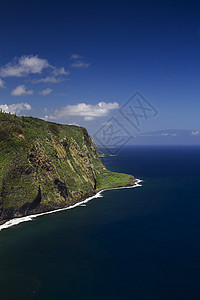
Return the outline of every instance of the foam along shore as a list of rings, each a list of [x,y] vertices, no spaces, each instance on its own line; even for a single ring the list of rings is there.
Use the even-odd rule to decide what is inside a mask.
[[[135,184],[132,186],[119,187],[113,188],[103,189],[97,192],[95,195],[88,198],[71,206],[70,206],[63,208],[46,212],[42,213],[40,213],[23,217],[15,218],[8,221],[1,225],[0,226],[0,231],[4,229],[7,229],[13,226],[15,226],[23,222],[31,221],[37,217],[43,216],[46,215],[51,214],[62,211],[75,208],[75,207],[80,206],[86,206],[82,204],[85,204],[91,200],[93,199],[102,197],[101,193],[105,191],[117,189],[132,188],[138,187],[143,185],[139,184],[143,181],[139,179],[136,179]]]

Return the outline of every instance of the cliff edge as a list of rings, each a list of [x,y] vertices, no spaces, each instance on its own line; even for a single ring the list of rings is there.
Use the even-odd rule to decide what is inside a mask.
[[[54,123],[31,117],[18,117],[13,115],[0,112],[0,220],[6,220],[17,217],[25,216],[30,214],[48,211],[69,206],[95,194],[97,190],[121,186],[134,185],[135,179],[132,175],[111,172],[107,170],[98,157],[97,148],[93,141],[84,128],[72,125],[65,125]]]

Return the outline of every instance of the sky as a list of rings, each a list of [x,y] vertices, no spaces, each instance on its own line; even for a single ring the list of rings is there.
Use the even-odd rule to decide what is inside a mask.
[[[116,1],[45,1],[39,0],[20,1],[1,0],[0,19],[0,107],[3,111],[42,118],[46,120],[68,124],[75,124],[86,127],[91,135],[97,136],[106,123],[114,122],[130,134],[169,129],[182,129],[199,130],[200,94],[200,1]],[[145,105],[146,110],[142,109]]]

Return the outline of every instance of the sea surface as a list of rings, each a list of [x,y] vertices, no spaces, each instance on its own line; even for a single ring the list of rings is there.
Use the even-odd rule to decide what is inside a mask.
[[[44,299],[79,299],[96,300],[100,299],[169,300],[200,299],[200,147],[184,146],[127,146],[120,150],[115,157],[103,158],[106,165],[110,170],[134,174],[136,178],[143,179],[141,187],[126,189],[106,191],[101,194],[102,197],[96,198],[82,206],[50,215],[46,215],[4,230],[0,231],[0,300]]]

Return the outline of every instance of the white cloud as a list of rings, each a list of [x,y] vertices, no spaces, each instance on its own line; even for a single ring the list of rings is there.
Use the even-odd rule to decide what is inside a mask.
[[[90,65],[90,63],[86,63],[83,61],[83,57],[78,54],[73,54],[70,58],[71,60],[75,60],[74,61],[71,65],[72,68],[88,68]]]
[[[75,63],[71,64],[71,67],[76,68],[88,68],[90,65],[90,63],[86,63],[82,61],[76,61],[78,62],[73,62]]]
[[[110,112],[112,110],[117,109],[119,108],[119,104],[117,102],[111,103],[100,102],[96,105],[93,105],[84,103],[80,103],[76,105],[68,105],[58,110],[57,110],[52,114],[48,116],[46,116],[46,118],[51,119],[60,119],[65,120],[72,116],[79,116],[84,117],[85,122],[86,121],[90,121],[96,118],[96,117],[100,117],[107,116]]]
[[[70,72],[65,70],[64,67],[60,67],[62,68],[54,68],[53,72],[51,73],[53,74],[44,78],[39,79],[34,81],[34,83],[42,83],[40,82],[47,83],[59,83],[64,81],[67,79],[65,79],[57,76],[67,76],[71,73]]]
[[[57,76],[62,75],[66,76],[70,74],[70,72],[69,71],[65,71],[64,67],[60,67],[62,68],[55,68],[53,72],[54,75]]]
[[[94,117],[90,116],[85,116],[84,119],[85,121],[89,121],[94,120]]]
[[[71,59],[83,59],[81,58],[83,57],[78,54],[72,54],[70,58]]]
[[[50,88],[46,88],[48,89],[45,89],[39,92],[39,94],[45,96],[46,95],[50,95],[48,94],[52,93],[52,89]]]
[[[26,56],[21,56],[20,58],[16,58],[12,61],[10,62],[0,69],[0,76],[5,77],[13,76],[18,77],[26,76],[26,75],[30,74],[34,74],[41,73],[43,69],[48,68],[52,67],[51,66],[46,59],[39,58],[37,55],[33,56],[34,55],[28,55]]]
[[[34,83],[43,83],[41,82],[46,83],[59,83],[64,81],[66,79],[61,78],[57,78],[54,76],[47,76],[47,77],[39,79],[34,81]]]
[[[77,123],[73,122],[71,123],[67,123],[67,125],[72,125],[80,127],[81,126]]]
[[[28,95],[32,95],[33,94],[33,90],[27,90],[25,86],[26,85],[20,85],[16,87],[11,93],[11,95],[16,96]]]
[[[200,135],[200,131],[198,130],[194,131],[193,132],[192,130],[191,135],[195,136]]]
[[[0,80],[0,88],[5,88],[6,86],[5,85],[5,81],[1,79]]]
[[[9,112],[13,114],[15,113],[18,114],[22,111],[24,111],[28,110],[28,111],[32,109],[31,105],[27,103],[16,103],[18,104],[13,104],[9,105],[5,104],[4,105],[0,105],[0,110],[2,110],[4,112],[9,113]]]

